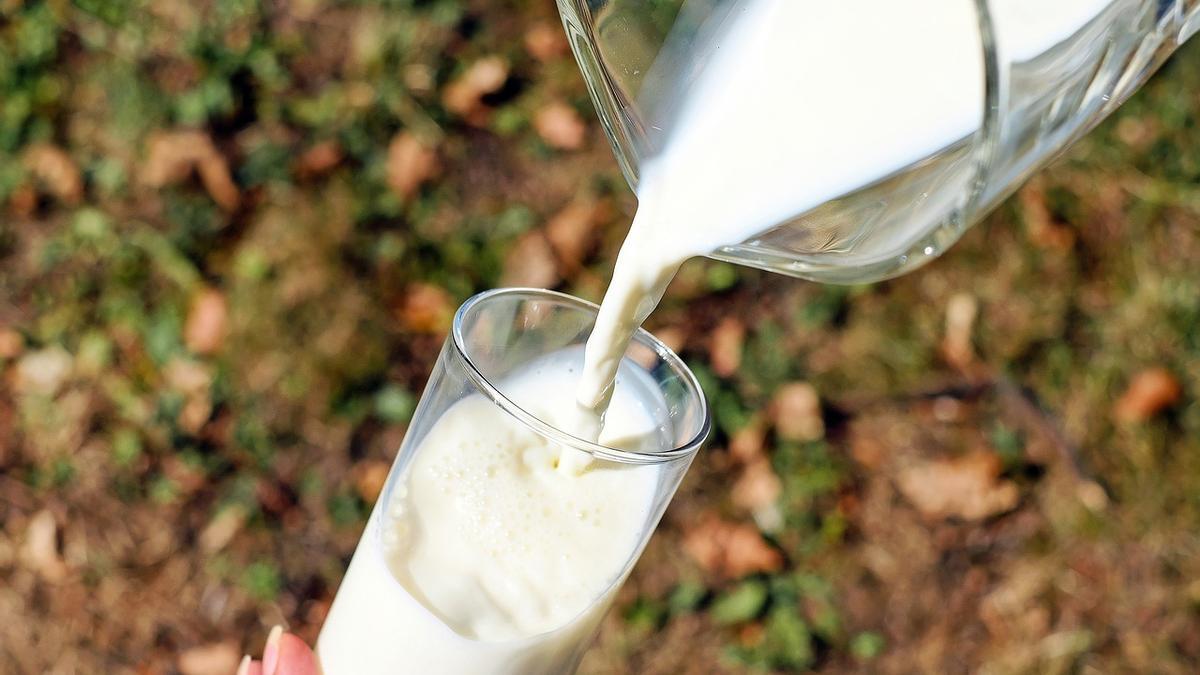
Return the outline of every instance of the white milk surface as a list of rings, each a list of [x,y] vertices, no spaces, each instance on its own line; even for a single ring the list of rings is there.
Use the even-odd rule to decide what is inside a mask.
[[[661,471],[656,466],[621,466],[597,462],[580,474],[557,471],[560,448],[515,420],[490,400],[474,394],[453,404],[420,442],[386,505],[377,507],[337,595],[317,646],[325,675],[356,675],[505,673],[531,675],[570,672],[631,565],[650,523]],[[582,354],[577,349],[544,358],[505,380],[500,389],[542,419],[554,423],[570,412]],[[629,449],[653,445],[661,435],[655,420],[663,404],[629,367],[610,407],[602,441]]]
[[[658,303],[666,286],[684,260],[744,241],[814,207],[876,181],[964,139],[981,127],[984,103],[984,69],[979,24],[973,0],[747,0],[728,17],[726,29],[708,31],[717,36],[712,58],[686,91],[662,151],[641,167],[638,210],[620,254],[587,350],[587,363],[577,396],[580,407],[601,420],[610,383],[630,337]],[[991,0],[999,54],[1011,63],[1028,60],[1063,42],[1113,0]]]

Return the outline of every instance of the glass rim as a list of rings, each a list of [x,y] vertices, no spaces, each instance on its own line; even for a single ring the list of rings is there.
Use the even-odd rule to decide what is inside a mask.
[[[473,384],[493,402],[513,417],[534,431],[556,442],[590,454],[594,457],[625,464],[650,465],[667,463],[694,455],[711,432],[711,415],[707,401],[697,378],[678,355],[649,332],[639,326],[632,340],[651,348],[659,358],[683,375],[686,385],[694,391],[702,413],[700,428],[690,440],[669,450],[651,452],[623,450],[580,438],[541,419],[523,408],[500,391],[478,368],[469,353],[463,333],[463,323],[467,314],[478,305],[498,297],[516,295],[533,295],[555,300],[589,312],[594,316],[600,310],[596,304],[568,294],[547,289],[523,287],[510,287],[493,289],[476,294],[464,301],[454,315],[449,343],[453,345],[455,354],[464,363],[466,371]]]

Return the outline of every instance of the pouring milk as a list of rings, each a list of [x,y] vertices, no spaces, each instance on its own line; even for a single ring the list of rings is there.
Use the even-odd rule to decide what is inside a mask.
[[[583,438],[617,445],[650,433],[652,401],[635,384],[634,368],[614,387],[631,336],[656,305],[680,265],[689,258],[740,242],[787,218],[887,175],[971,134],[982,124],[984,75],[974,3],[966,0],[863,0],[853,3],[812,0],[748,0],[724,16],[707,63],[681,96],[671,134],[657,155],[641,168],[638,211],[622,249],[585,354],[564,353],[527,367],[504,385],[548,402],[534,414]],[[597,468],[581,452],[563,452],[475,394],[453,404],[424,439],[387,513],[377,508],[343,582],[317,646],[326,675],[519,673],[529,675],[571,672],[634,558],[658,477],[654,467]],[[1033,0],[992,0],[998,45],[1013,58],[1039,54],[1073,33],[1109,3],[1102,0],[1056,0],[1050,9]]]
[[[599,430],[617,366],[635,329],[650,315],[682,262],[746,240],[795,215],[882,178],[974,133],[983,122],[984,68],[975,3],[956,0],[825,2],[810,0],[748,0],[724,17],[729,27],[708,32],[716,36],[711,59],[686,94],[664,148],[642,168],[638,210],[620,253],[587,349],[587,360],[577,393],[580,435],[587,437]],[[1011,60],[1028,60],[1070,37],[1112,0],[991,0],[999,51]],[[587,463],[587,457],[572,452],[563,465],[576,470]]]

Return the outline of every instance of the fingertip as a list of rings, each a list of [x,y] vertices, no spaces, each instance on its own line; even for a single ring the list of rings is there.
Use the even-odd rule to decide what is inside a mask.
[[[275,625],[270,631],[264,648],[262,662],[263,671],[264,675],[275,675],[278,671],[278,667],[279,651],[278,647],[280,639],[283,633],[283,628],[279,625]]]
[[[261,663],[252,660],[252,659],[249,655],[245,655],[239,665],[236,675],[262,675],[262,668]]]
[[[301,639],[291,633],[284,633],[281,637],[279,643],[279,661],[274,675],[321,675],[315,654],[311,648]]]

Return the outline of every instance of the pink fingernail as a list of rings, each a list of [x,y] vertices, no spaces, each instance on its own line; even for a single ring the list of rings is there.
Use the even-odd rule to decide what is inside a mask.
[[[252,660],[251,656],[247,654],[242,659],[236,672],[236,675],[248,675],[250,667]]]
[[[263,675],[274,675],[278,665],[279,649],[279,644],[282,636],[283,630],[282,626],[276,625],[269,633],[263,654]]]

